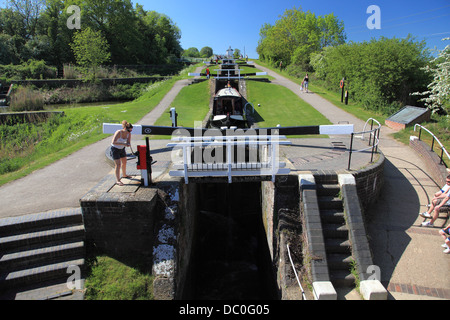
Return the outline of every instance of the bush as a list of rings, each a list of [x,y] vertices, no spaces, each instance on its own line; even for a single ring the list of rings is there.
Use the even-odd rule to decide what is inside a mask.
[[[136,99],[141,96],[144,90],[148,85],[149,84],[137,83],[132,84],[134,85],[121,84],[111,87],[110,87],[109,91],[112,97],[113,98],[117,100],[132,100]]]
[[[43,60],[35,60],[31,59],[19,65],[0,65],[0,72],[6,79],[15,80],[40,79],[47,79],[56,78],[56,68],[47,66]]]
[[[44,109],[44,100],[43,96],[39,91],[32,89],[28,87],[19,87],[15,89],[11,97],[10,106],[11,111],[19,112],[22,111],[38,111]]]
[[[407,104],[417,104],[417,98],[410,96],[412,92],[418,91],[422,88],[426,88],[426,84],[430,81],[430,77],[421,69],[429,62],[429,56],[424,43],[414,42],[410,38],[402,39],[392,39],[382,38],[378,40],[373,40],[369,42],[357,43],[351,43],[329,48],[311,57],[311,64],[316,72],[316,76],[328,83],[328,88],[338,92],[340,80],[345,77],[346,81],[346,88],[357,102],[361,103],[366,109],[385,112],[391,112],[393,106],[403,106]]]

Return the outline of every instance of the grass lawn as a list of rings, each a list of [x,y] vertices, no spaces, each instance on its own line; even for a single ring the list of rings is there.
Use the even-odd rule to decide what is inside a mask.
[[[309,82],[309,89],[332,103],[336,106],[350,113],[356,117],[364,121],[370,118],[374,118],[384,125],[385,120],[390,116],[375,112],[371,110],[366,110],[361,106],[350,100],[347,106],[341,102],[341,93],[327,90],[315,83],[313,79]],[[436,121],[431,121],[427,123],[422,123],[422,125],[435,134],[439,139],[449,153],[450,153],[450,147],[449,120],[441,117],[438,124]],[[413,126],[399,132],[394,134],[393,137],[404,144],[409,145],[409,137],[412,135],[418,136],[418,132],[414,132]],[[256,63],[270,69],[300,85],[302,79],[297,78],[289,75],[284,71],[274,68],[259,60],[255,60]],[[427,133],[423,131],[421,138],[431,146],[432,137]],[[439,157],[441,153],[441,150],[436,142],[434,150]],[[444,154],[444,158],[447,166],[450,166],[450,161]]]
[[[14,141],[11,137],[10,130],[15,129],[4,125],[0,126],[0,133],[2,137],[0,147],[0,186],[6,183],[25,176],[36,170],[44,167],[84,147],[109,136],[102,133],[102,126],[103,122],[119,123],[124,119],[132,123],[136,122],[153,109],[171,88],[177,79],[173,79],[151,85],[149,90],[139,98],[131,102],[106,106],[85,107],[61,109],[66,115],[60,119],[55,120],[55,126],[50,130],[46,130],[45,134],[38,133],[39,141],[31,141],[27,143]],[[22,145],[17,146],[18,142]],[[48,124],[40,124],[44,126]]]
[[[378,120],[382,125],[387,117],[388,116],[372,111],[366,110],[350,99],[348,105],[345,105],[345,103],[341,103],[341,94],[339,93],[324,89],[324,88],[314,83],[314,79],[310,79],[309,85],[309,90],[319,95],[325,99],[329,101],[336,106],[344,110],[353,115],[361,120],[365,121],[371,118]],[[263,62],[258,60],[255,60],[256,63],[272,70],[286,78],[287,78],[296,83],[300,86],[302,79],[300,79],[290,75],[284,70],[280,72],[280,69],[274,68]]]
[[[204,81],[182,88],[181,90],[167,110],[169,112],[170,108],[175,107],[178,115],[177,121],[178,126],[190,127],[194,127],[195,122],[204,120],[209,110],[209,81]],[[155,125],[160,126],[171,126],[172,124],[168,113],[166,114],[165,114],[156,121]]]
[[[254,117],[259,127],[276,127],[278,124],[284,127],[291,126],[301,126],[326,125],[332,123],[320,113],[290,90],[282,86],[272,84],[264,82],[252,81],[247,81],[247,96],[248,100],[254,106],[256,114]],[[322,136],[313,136],[316,137],[324,137]]]
[[[149,271],[141,270],[137,267],[131,266],[107,256],[97,256],[95,261],[89,271],[90,273],[85,282],[85,300],[153,300],[153,282],[154,278]]]

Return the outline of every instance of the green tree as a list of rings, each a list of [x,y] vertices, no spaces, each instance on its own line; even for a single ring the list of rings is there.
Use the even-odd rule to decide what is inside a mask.
[[[208,58],[212,56],[213,56],[213,49],[210,47],[207,46],[203,47],[200,51],[200,56],[203,58]]]
[[[22,22],[25,33],[25,37],[28,39],[35,36],[40,16],[45,6],[45,0],[8,0],[7,3],[9,8],[19,15]]]
[[[241,56],[241,52],[240,49],[236,49],[238,48],[234,49],[233,56],[236,60],[237,59]]]
[[[183,56],[188,57],[192,57],[196,58],[200,57],[200,53],[197,48],[193,47],[191,47],[183,51],[182,57]]]
[[[292,64],[297,65],[304,69],[308,68],[311,53],[318,52],[328,46],[335,46],[344,43],[346,39],[343,22],[339,20],[332,14],[321,16],[317,16],[313,13],[294,8],[286,11],[274,25],[264,24],[260,31],[260,40],[257,48],[257,52],[264,61],[268,61],[274,65],[278,65],[281,60],[284,66]]]
[[[323,79],[330,89],[338,90],[340,79],[345,78],[347,83],[346,87],[350,92],[353,99],[361,103],[365,108],[384,112],[388,114],[394,112],[396,108],[408,104],[415,104],[418,100],[411,97],[410,93],[425,87],[429,78],[422,69],[429,61],[429,55],[424,42],[416,42],[410,37],[403,39],[394,38],[390,39],[382,37],[378,40],[373,39],[369,42],[356,43],[352,42],[334,47],[328,47],[320,52],[311,56],[311,64],[315,71],[318,78]]]
[[[130,0],[73,0],[73,2],[66,0],[66,5],[72,4],[80,6],[81,12],[81,23],[83,28],[88,27],[96,31],[100,31],[110,45],[111,61],[114,64],[132,64],[136,59],[136,52],[141,52],[140,44],[142,46],[143,39],[137,31],[137,17]]]
[[[96,79],[96,73],[97,69],[101,64],[110,60],[109,45],[106,40],[102,35],[100,31],[94,31],[88,27],[80,31],[75,34],[71,47],[77,60],[77,63],[85,69],[85,73],[93,79]]]

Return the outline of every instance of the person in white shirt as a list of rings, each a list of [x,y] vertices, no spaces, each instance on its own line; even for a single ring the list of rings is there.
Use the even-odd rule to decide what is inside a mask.
[[[120,172],[122,169],[123,177],[130,178],[126,173],[126,169],[127,159],[126,155],[125,148],[130,146],[131,132],[133,128],[132,124],[124,120],[122,123],[123,129],[121,130],[117,130],[113,137],[111,145],[111,155],[114,161],[115,165],[116,184],[121,186],[125,185],[121,182]]]
[[[440,191],[435,194],[431,202],[430,209],[426,212],[420,213],[421,216],[425,218],[431,218],[431,220],[426,222],[422,222],[422,226],[433,227],[435,220],[438,218],[440,210],[443,206],[450,206],[450,174],[446,179],[446,185],[443,186]]]

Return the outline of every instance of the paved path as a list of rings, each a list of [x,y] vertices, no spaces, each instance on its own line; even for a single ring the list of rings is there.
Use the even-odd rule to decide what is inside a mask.
[[[417,214],[426,210],[425,206],[429,201],[429,195],[433,195],[439,187],[433,179],[424,171],[425,165],[422,159],[409,147],[393,139],[390,135],[394,132],[384,125],[381,131],[380,149],[386,157],[385,172],[385,185],[379,200],[369,211],[368,215],[373,217],[367,226],[371,246],[374,256],[374,263],[380,267],[382,283],[388,288],[391,299],[426,299],[443,298],[450,299],[450,255],[443,254],[442,239],[438,233],[439,228],[424,228],[419,225],[425,220]],[[301,93],[297,84],[261,66],[256,67],[276,78],[272,82],[287,87],[319,111],[334,124],[345,121],[355,124],[355,130],[362,130],[364,122],[360,120],[313,93]],[[435,225],[441,225],[446,221],[439,219]]]
[[[79,207],[79,200],[102,179],[113,171],[110,165],[106,163],[105,152],[111,141],[111,136],[82,149],[42,169],[36,171],[22,178],[4,185],[0,187],[0,198],[2,203],[0,207],[0,218],[17,216],[54,210]],[[174,86],[154,109],[138,122],[152,125],[164,112],[170,105],[183,86],[188,84],[190,80],[181,80],[176,82]],[[143,136],[133,136],[133,140],[140,140]],[[195,71],[200,72],[201,68]]]

